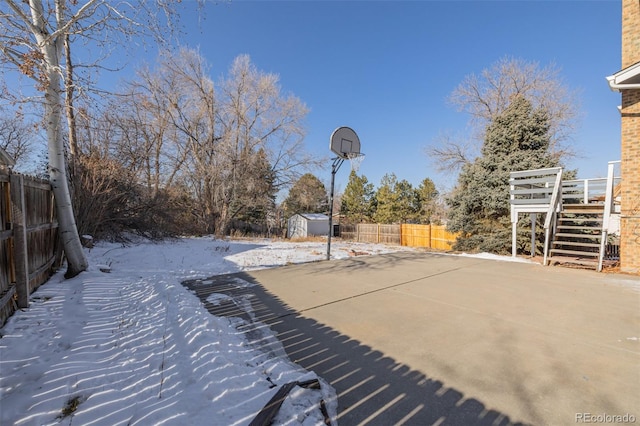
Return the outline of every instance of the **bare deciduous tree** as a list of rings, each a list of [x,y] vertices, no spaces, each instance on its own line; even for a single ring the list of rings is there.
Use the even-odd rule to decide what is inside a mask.
[[[477,154],[477,145],[470,143],[470,139],[460,138],[450,134],[442,133],[435,139],[434,143],[425,150],[427,156],[434,159],[435,166],[438,171],[446,173],[455,170],[460,170],[466,163],[471,163]]]
[[[153,158],[145,149],[146,133],[135,116],[139,111],[127,108],[115,109],[118,104],[114,102],[106,105],[103,111],[93,110],[96,115],[92,116],[81,107],[78,111],[78,150],[74,170],[74,188],[73,199],[79,231],[100,238],[116,240],[126,239],[126,233],[135,233],[153,238],[194,232],[192,214],[192,199],[182,186],[173,184],[166,188],[162,185],[156,190],[153,182],[147,179],[147,158]],[[146,123],[146,127],[152,127],[152,123]],[[134,114],[133,118],[123,112]]]
[[[219,221],[215,231],[225,233],[229,222],[241,211],[237,207],[247,207],[236,204],[236,209],[231,209],[238,195],[244,192],[243,187],[250,178],[252,170],[246,166],[258,152],[263,152],[271,166],[274,190],[290,183],[299,176],[302,168],[311,166],[317,159],[312,159],[303,148],[304,129],[303,120],[307,113],[307,107],[295,96],[282,94],[277,75],[260,72],[251,62],[249,56],[241,55],[235,59],[225,80],[220,83],[221,90],[217,96],[219,132],[222,146],[220,151],[226,157],[229,176],[219,188],[216,198],[219,200]]]
[[[134,79],[126,84],[126,91],[117,95],[101,117],[101,130],[109,133],[96,138],[80,132],[81,152],[96,150],[117,160],[140,185],[146,187],[151,196],[187,189],[197,201],[195,212],[199,217],[203,232],[227,233],[233,221],[260,221],[265,224],[275,208],[275,197],[278,190],[318,162],[307,154],[303,146],[305,106],[298,98],[281,93],[277,76],[258,71],[247,56],[240,56],[233,63],[228,74],[215,83],[210,77],[209,67],[196,49],[182,49],[176,52],[162,54],[156,67],[141,67]]]
[[[573,149],[568,143],[576,126],[579,108],[576,91],[571,91],[562,81],[559,69],[552,65],[541,68],[538,63],[506,57],[499,60],[479,75],[474,74],[468,75],[450,96],[449,101],[459,110],[469,114],[471,127],[474,134],[464,142],[445,136],[439,138],[427,149],[427,153],[434,158],[440,170],[459,170],[461,166],[472,161],[478,155],[485,130],[494,118],[502,114],[515,98],[520,95],[529,100],[535,108],[542,108],[547,112],[550,119],[550,133],[551,139],[549,149],[553,157],[560,161],[566,160],[576,155]]]
[[[9,35],[4,36],[0,44],[4,58],[12,62],[25,74],[35,79],[38,88],[44,92],[44,123],[48,142],[50,179],[55,196],[60,233],[68,264],[67,276],[72,277],[85,270],[88,264],[80,242],[72,207],[67,176],[67,168],[61,122],[62,95],[61,68],[62,49],[64,36],[88,11],[96,1],[90,1],[72,13],[61,0],[46,4],[39,0],[18,3],[12,0],[4,0],[11,12],[4,10],[0,13],[0,17],[9,30]]]
[[[0,148],[4,149],[15,163],[17,167],[21,166],[32,152],[34,143],[32,136],[35,124],[25,122],[20,113],[7,111],[6,109],[0,108]]]
[[[261,72],[252,64],[248,56],[240,56],[233,62],[228,75],[216,84],[210,79],[208,65],[196,50],[182,49],[178,54],[162,55],[157,71],[142,70],[132,87],[146,98],[145,107],[150,111],[156,111],[154,123],[156,129],[169,125],[162,136],[164,157],[171,160],[172,173],[188,180],[203,207],[203,219],[217,234],[226,234],[231,221],[245,214],[258,203],[266,208],[273,193],[299,176],[302,170],[317,162],[305,152],[303,145],[304,130],[302,124],[307,111],[305,105],[296,97],[282,94],[276,75]]]
[[[160,36],[164,33],[158,30],[171,25],[174,1],[138,2],[134,5],[124,2],[113,3],[106,0],[67,1],[63,0],[31,0],[25,1],[3,0],[0,4],[0,20],[3,30],[0,34],[0,59],[34,80],[36,88],[44,94],[44,127],[46,131],[49,156],[49,175],[55,196],[61,237],[68,264],[67,277],[73,277],[87,268],[87,260],[82,250],[73,212],[69,187],[62,118],[66,110],[73,149],[75,153],[74,117],[73,100],[75,86],[70,44],[74,37],[89,43],[107,39],[114,46],[114,39],[149,33]],[[160,20],[156,16],[160,11],[165,13]]]

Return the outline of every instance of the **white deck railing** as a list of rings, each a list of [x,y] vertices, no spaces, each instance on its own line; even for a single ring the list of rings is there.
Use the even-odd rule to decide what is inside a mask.
[[[620,161],[612,161],[608,163],[607,178],[562,180],[562,171],[561,167],[510,172],[510,194],[512,233],[512,256],[516,257],[517,237],[517,225],[519,213],[530,213],[532,224],[531,249],[532,257],[535,253],[535,225],[537,213],[545,213],[545,240],[543,264],[547,265],[547,256],[551,231],[555,224],[555,216],[562,208],[562,204],[604,204],[601,245],[598,266],[598,270],[601,270],[610,223],[611,215],[615,213],[616,198],[614,192],[621,182],[621,178],[616,175],[616,167],[619,167]]]
[[[555,215],[561,208],[562,198],[559,193],[562,186],[562,167],[550,168],[511,172],[509,181],[510,185],[510,196],[512,231],[512,256],[516,258],[517,250],[517,225],[519,213],[529,213],[531,217],[532,228],[531,237],[531,255],[535,256],[535,230],[536,214],[545,213],[545,239],[543,264],[546,266],[551,226],[555,225]]]

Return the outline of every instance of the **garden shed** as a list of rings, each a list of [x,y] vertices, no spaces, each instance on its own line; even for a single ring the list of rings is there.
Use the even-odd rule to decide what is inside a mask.
[[[327,215],[316,213],[299,213],[301,214],[296,214],[290,217],[288,221],[288,230],[287,234],[289,238],[315,236],[327,236],[329,231],[329,218]]]

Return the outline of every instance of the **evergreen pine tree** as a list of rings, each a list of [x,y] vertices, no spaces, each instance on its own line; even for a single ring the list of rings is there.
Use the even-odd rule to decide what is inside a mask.
[[[509,254],[511,247],[510,230],[509,173],[515,171],[558,166],[558,162],[549,152],[549,117],[544,109],[533,109],[530,102],[522,96],[517,96],[503,113],[495,118],[487,128],[481,155],[473,162],[464,166],[459,176],[457,185],[451,197],[447,200],[450,207],[448,229],[453,232],[462,232],[454,247],[458,250],[485,251],[504,254]]]
[[[384,175],[376,195],[377,204],[374,219],[377,223],[391,224],[392,223],[403,223],[414,220],[417,216],[417,200],[416,193],[411,184],[405,180],[399,181],[394,173]]]
[[[329,209],[329,205],[327,193],[324,185],[317,177],[310,173],[306,173],[293,185],[288,196],[283,203],[283,208],[286,218],[298,213],[327,213]]]
[[[416,208],[418,212],[417,218],[420,223],[427,224],[431,223],[431,216],[435,213],[436,207],[436,201],[439,194],[433,181],[429,178],[425,178],[420,184],[420,185],[416,190],[416,198],[417,204]]]
[[[381,180],[381,182],[376,192],[376,210],[373,217],[374,221],[378,223],[388,224],[393,223],[395,216],[395,209],[397,208],[396,199],[394,192],[394,187],[398,181],[394,173],[390,174],[385,174]]]
[[[394,190],[397,206],[395,210],[395,216],[392,221],[392,223],[413,223],[418,221],[419,213],[419,200],[417,192],[407,180],[404,179],[395,183]]]
[[[346,220],[353,223],[360,223],[372,220],[373,213],[375,206],[374,189],[373,184],[369,183],[365,175],[358,176],[356,172],[352,170],[349,176],[349,180],[341,198],[341,206],[340,213],[345,216]]]

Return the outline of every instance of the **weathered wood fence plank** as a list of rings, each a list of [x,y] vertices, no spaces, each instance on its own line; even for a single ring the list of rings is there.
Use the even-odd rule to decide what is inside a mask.
[[[0,167],[0,327],[12,315],[16,308],[28,308],[30,294],[49,278],[61,259],[58,241],[58,225],[55,215],[53,195],[50,184],[43,180],[15,173]]]
[[[12,211],[12,217],[14,264],[16,284],[17,304],[19,308],[28,308],[29,286],[29,270],[27,249],[26,208],[24,197],[24,179],[22,175],[12,174],[10,182]]]
[[[16,308],[15,297],[15,275],[13,265],[12,239],[13,233],[11,226],[10,175],[0,167],[0,265],[3,265],[0,269],[0,327]]]

